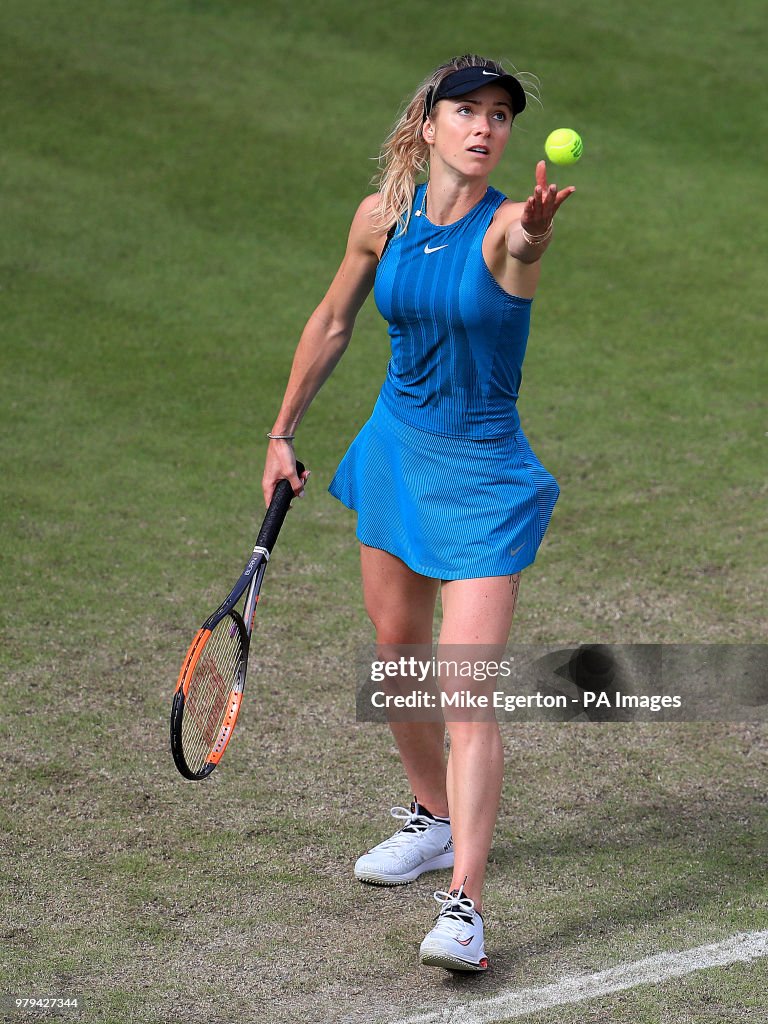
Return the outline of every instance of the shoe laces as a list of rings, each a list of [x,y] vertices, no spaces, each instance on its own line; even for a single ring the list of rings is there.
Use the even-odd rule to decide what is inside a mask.
[[[395,819],[406,821],[402,828],[388,839],[379,846],[390,848],[395,848],[409,841],[409,835],[425,832],[434,823],[433,819],[404,807],[399,806],[391,808],[390,813]]]
[[[437,919],[441,921],[455,921],[459,929],[462,923],[472,924],[475,905],[472,899],[464,895],[464,882],[459,889],[449,892],[439,890],[433,893],[433,898],[442,906]]]

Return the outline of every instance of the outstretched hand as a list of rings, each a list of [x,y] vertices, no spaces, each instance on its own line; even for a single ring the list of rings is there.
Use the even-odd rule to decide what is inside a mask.
[[[536,185],[533,195],[528,197],[520,222],[523,228],[530,234],[534,236],[544,234],[549,227],[557,211],[565,200],[576,190],[574,185],[558,191],[556,184],[547,185],[546,161],[542,160],[536,164]]]

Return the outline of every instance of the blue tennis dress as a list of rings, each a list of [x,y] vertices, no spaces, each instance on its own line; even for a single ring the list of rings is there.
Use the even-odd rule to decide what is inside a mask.
[[[376,305],[389,324],[392,352],[384,383],[371,416],[349,448],[329,486],[329,492],[358,514],[357,535],[361,543],[393,553],[419,574],[444,580],[506,575],[520,571],[534,561],[560,491],[557,482],[535,456],[521,428],[516,406],[530,323],[531,300],[507,294],[496,281],[481,256],[483,237],[505,196],[490,186],[482,200],[457,222],[444,226],[433,225],[422,212],[412,215],[406,234],[396,233],[388,243],[377,269],[374,290]],[[426,185],[417,187],[413,210],[420,210]]]

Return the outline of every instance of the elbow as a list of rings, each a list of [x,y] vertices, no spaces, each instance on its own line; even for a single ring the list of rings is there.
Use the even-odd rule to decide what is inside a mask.
[[[354,323],[349,323],[345,321],[334,321],[330,326],[327,333],[328,342],[337,352],[342,353],[346,350],[352,335]]]
[[[520,262],[526,265],[532,265],[540,261],[544,253],[544,250],[533,251],[529,250],[518,253],[509,253],[512,255]]]
[[[315,315],[320,333],[326,346],[340,355],[345,351],[351,338],[355,320],[350,321],[346,318],[334,315],[324,314],[322,310],[317,310]]]

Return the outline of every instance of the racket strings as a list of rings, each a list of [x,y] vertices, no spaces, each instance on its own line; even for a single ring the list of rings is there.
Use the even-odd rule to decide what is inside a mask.
[[[185,761],[192,771],[200,771],[208,761],[229,707],[230,695],[237,682],[243,658],[243,650],[240,632],[231,616],[226,616],[214,629],[204,646],[196,665],[186,694],[182,727],[182,743]]]

